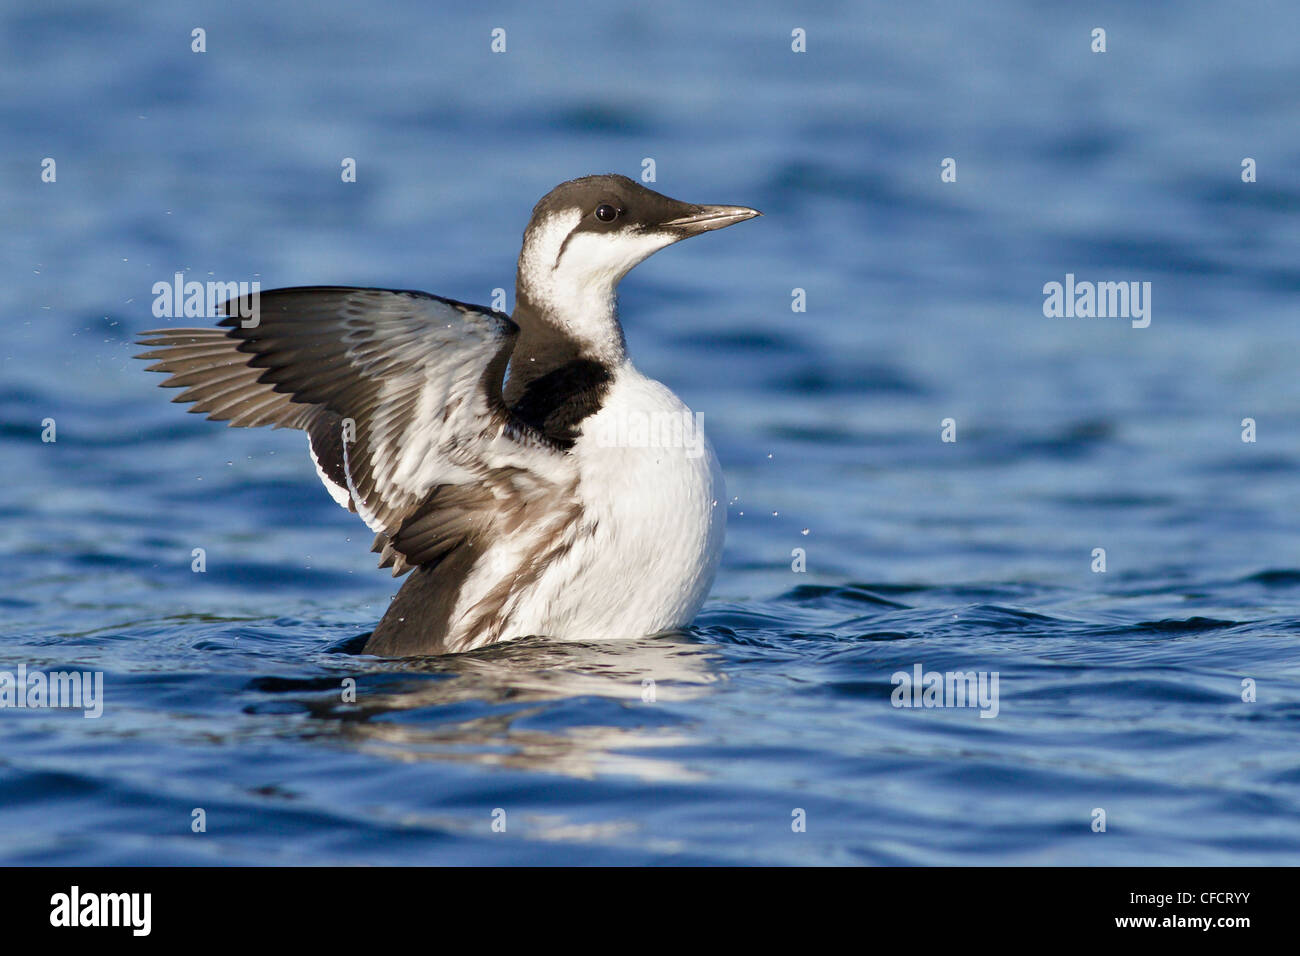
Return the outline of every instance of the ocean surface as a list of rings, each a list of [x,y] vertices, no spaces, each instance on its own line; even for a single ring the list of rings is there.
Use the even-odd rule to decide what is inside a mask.
[[[1300,63],[1296,4],[819,4],[661,2],[635,11],[594,3],[441,10],[419,3],[5,4],[0,26],[0,671],[101,671],[104,711],[0,708],[0,862],[12,864],[1300,864]],[[710,600],[686,632],[584,644],[532,639],[448,658],[394,663],[355,653],[399,584],[376,567],[368,530],[324,493],[297,432],[229,429],[184,412],[134,358],[133,337],[154,326],[152,286],[172,279],[412,287],[478,303],[513,289],[514,256],[533,202],[559,181],[596,171],[641,176],[652,159],[656,189],[691,202],[751,204],[766,217],[662,251],[622,283],[622,315],[634,361],[700,411],[729,481],[727,552]],[[1045,284],[1147,282],[1147,319],[1045,316]],[[997,706],[896,707],[897,673],[997,675]]]

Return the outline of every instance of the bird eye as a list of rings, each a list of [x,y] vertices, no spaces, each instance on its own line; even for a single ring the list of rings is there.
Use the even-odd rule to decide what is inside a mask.
[[[596,218],[603,222],[613,222],[618,216],[620,211],[615,206],[606,203],[598,206],[595,212]]]

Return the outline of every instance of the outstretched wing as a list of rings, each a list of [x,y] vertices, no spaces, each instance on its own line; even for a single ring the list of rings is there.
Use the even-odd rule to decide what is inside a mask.
[[[571,482],[572,462],[544,435],[512,417],[501,398],[501,383],[518,330],[508,316],[419,292],[338,287],[312,287],[263,291],[251,317],[240,316],[235,299],[223,306],[226,316],[215,329],[163,329],[144,333],[140,343],[151,349],[137,357],[156,360],[149,370],[171,373],[163,386],[185,388],[174,401],[195,404],[191,410],[237,426],[269,425],[305,429],[321,479],[338,502],[356,513],[378,534],[375,548],[396,574],[416,565],[436,563],[489,526],[507,498],[519,505]]]

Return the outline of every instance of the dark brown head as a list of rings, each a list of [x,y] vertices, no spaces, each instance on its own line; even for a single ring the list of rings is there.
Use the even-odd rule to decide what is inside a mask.
[[[691,236],[725,227],[761,214],[756,210],[739,206],[696,205],[675,200],[647,188],[624,176],[612,174],[582,177],[557,186],[537,204],[525,233],[519,262],[518,285],[521,299],[526,299],[534,309],[581,337],[602,336],[612,311],[617,284],[630,269],[660,249]]]
[[[583,177],[560,184],[538,202],[524,234],[518,267],[515,319],[522,333],[510,374],[525,382],[540,370],[578,355],[605,364],[615,364],[622,359],[623,341],[615,307],[617,284],[632,268],[658,250],[686,238],[761,215],[748,207],[688,204],[657,193],[622,175],[609,174]]]

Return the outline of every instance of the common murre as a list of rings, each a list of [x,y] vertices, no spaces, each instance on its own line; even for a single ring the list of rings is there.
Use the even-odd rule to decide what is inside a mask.
[[[628,358],[617,312],[616,285],[635,265],[673,242],[761,215],[748,207],[687,204],[659,194],[622,175],[598,175],[563,182],[537,203],[522,239],[513,316],[421,292],[347,287],[288,288],[262,292],[251,320],[232,299],[215,329],[162,329],[142,333],[150,370],[171,374],[161,385],[186,389],[173,400],[232,426],[294,427],[307,431],[311,457],[329,494],[377,533],[373,549],[395,576],[412,571],[364,647],[366,653],[395,657],[463,651],[531,634],[577,640],[650,634],[688,624],[708,594],[721,552],[727,500],[719,464],[706,440],[700,453],[600,437],[628,433],[627,422],[690,416],[690,411],[667,387],[639,373]]]

